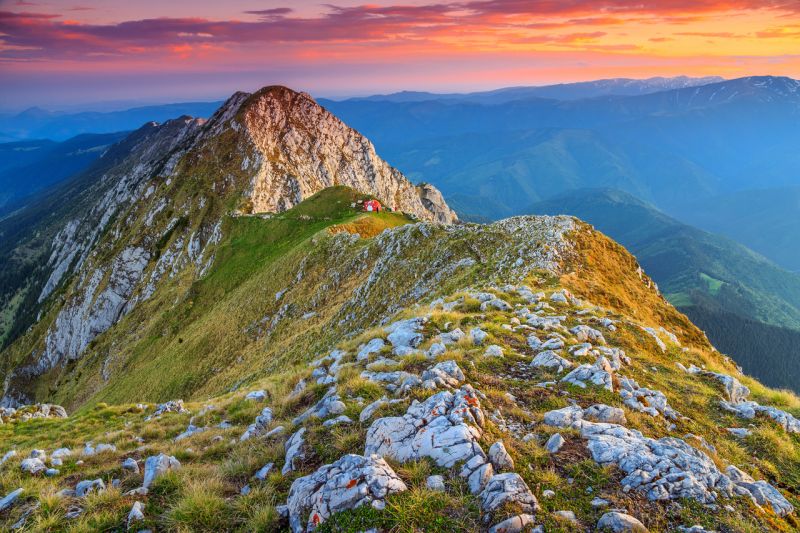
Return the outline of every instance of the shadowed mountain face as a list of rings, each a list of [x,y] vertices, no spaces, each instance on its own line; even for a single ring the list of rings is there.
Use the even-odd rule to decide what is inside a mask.
[[[624,192],[610,189],[585,189],[563,194],[533,205],[529,209],[532,214],[569,214],[587,221],[628,248],[658,284],[661,291],[677,308],[686,313],[707,331],[712,341],[736,359],[746,370],[774,386],[798,389],[800,374],[796,370],[800,353],[800,275],[788,272],[734,241],[683,224]]]
[[[752,232],[737,227],[740,213],[735,197],[749,198],[747,191],[762,189],[778,192],[797,186],[800,164],[796,148],[800,143],[800,82],[787,78],[764,76],[723,81],[632,96],[604,96],[571,100],[543,98],[515,99],[494,104],[479,98],[464,100],[444,98],[400,102],[375,99],[323,102],[327,107],[373,140],[383,155],[415,180],[423,180],[437,185],[465,219],[486,220],[522,213],[530,204],[570,190],[587,187],[612,187],[631,193],[669,213],[707,229],[739,239],[793,271],[800,262],[799,234],[793,224],[800,216],[796,203],[768,200],[769,192],[754,197],[757,211],[773,211],[764,219],[755,220]],[[783,229],[773,245],[766,243],[773,222]],[[709,217],[696,212],[708,208]]]

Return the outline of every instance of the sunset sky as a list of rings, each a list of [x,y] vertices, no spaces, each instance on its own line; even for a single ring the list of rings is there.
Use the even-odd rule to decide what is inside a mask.
[[[32,105],[52,107],[114,101],[159,102],[222,98],[236,90],[252,90],[267,84],[281,83],[320,96],[344,96],[403,90],[461,91],[603,78],[687,75],[718,75],[729,78],[757,74],[800,76],[800,1],[737,0],[463,0],[410,0],[361,2],[341,0],[326,5],[316,1],[184,0],[90,1],[0,0],[0,109],[17,109]]]

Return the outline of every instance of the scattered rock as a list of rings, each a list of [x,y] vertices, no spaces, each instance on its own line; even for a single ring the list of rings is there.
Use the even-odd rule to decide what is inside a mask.
[[[489,533],[520,533],[530,526],[534,523],[534,517],[530,514],[520,514],[508,518],[500,522],[489,529]]]
[[[484,356],[489,357],[503,357],[503,349],[498,345],[488,345],[485,351]]]
[[[538,502],[522,478],[515,472],[493,475],[479,496],[482,509],[487,513],[491,513],[502,506],[506,504],[518,505],[525,513],[532,513],[539,509]]]
[[[130,530],[136,522],[144,521],[145,519],[143,511],[144,507],[142,503],[138,501],[134,502],[130,511],[127,518],[127,526]]]
[[[0,513],[11,507],[22,494],[23,494],[24,490],[23,488],[18,488],[5,496],[4,498],[0,499]]]
[[[356,357],[357,361],[361,362],[367,360],[371,354],[376,353],[380,351],[384,348],[385,344],[384,340],[380,338],[374,338],[364,345],[360,347]]]
[[[735,436],[740,438],[744,438],[750,435],[752,431],[746,428],[726,428],[728,432],[729,432]]]
[[[282,474],[285,475],[295,470],[299,467],[299,463],[305,456],[303,451],[305,428],[301,428],[289,438],[285,444],[285,448],[286,452],[284,465],[282,469]]]
[[[555,353],[554,351],[550,350],[540,352],[531,362],[530,367],[542,367],[550,369],[554,369],[558,372],[561,372],[573,366],[573,363]]]
[[[578,325],[569,330],[572,333],[578,341],[583,342],[589,341],[596,344],[607,344],[601,332],[595,329],[585,325]]]
[[[189,413],[189,410],[184,407],[183,400],[172,400],[158,405],[155,411],[152,416],[147,418],[157,417],[163,414],[168,413]]]
[[[544,416],[544,423],[554,427],[572,427],[583,419],[583,409],[576,405],[572,405],[567,407],[555,410],[548,411]]]
[[[393,417],[381,418],[373,422],[367,433],[365,452],[366,456],[374,454],[393,458],[401,463],[426,457],[432,458],[440,467],[451,467],[457,462],[468,459],[477,454],[485,456],[477,441],[484,423],[484,416],[474,390],[468,384],[455,392],[444,391],[431,396],[423,402],[413,402],[403,417]]]
[[[590,505],[594,508],[602,508],[606,507],[610,505],[610,503],[608,500],[598,497],[596,497],[591,500]]]
[[[474,345],[482,345],[485,340],[488,336],[486,332],[479,328],[472,328],[470,331],[470,336],[472,341]]]
[[[271,462],[266,464],[255,473],[254,478],[261,481],[265,481],[267,477],[274,467],[274,463]]]
[[[332,514],[364,505],[370,505],[376,508],[382,508],[386,497],[391,494],[407,490],[406,486],[387,463],[378,456],[363,456],[348,454],[331,464],[323,466],[311,475],[299,478],[292,483],[287,501],[289,520],[292,530],[296,533],[314,529]]]
[[[30,458],[23,459],[20,465],[21,470],[31,475],[35,475],[46,470],[47,467],[45,465],[40,459],[33,457],[28,457]]]
[[[551,453],[557,453],[565,443],[564,439],[560,433],[555,433],[550,437],[545,445],[546,450]]]
[[[123,471],[124,470],[138,474],[140,471],[139,465],[135,459],[129,457],[124,460],[122,464]]]
[[[629,515],[619,512],[612,511],[604,514],[597,523],[597,530],[609,530],[615,533],[647,533],[647,528],[637,519]]]
[[[240,438],[241,442],[250,438],[258,436],[266,432],[273,419],[273,411],[268,407],[264,407],[259,415],[255,419],[254,423],[250,425]]]
[[[449,388],[458,387],[465,379],[464,373],[454,360],[449,360],[438,363],[431,368],[423,372],[421,376],[424,385],[428,384],[428,388],[444,387]]]
[[[102,479],[96,479],[94,480],[85,480],[78,483],[75,488],[75,493],[76,497],[81,498],[87,495],[92,492],[103,492],[106,488],[105,484]]]
[[[456,328],[448,332],[442,333],[439,335],[439,339],[442,344],[445,345],[453,344],[458,342],[465,337],[465,333],[459,328]]]
[[[146,459],[144,469],[144,476],[142,488],[149,489],[150,485],[159,477],[169,471],[179,469],[181,466],[180,462],[173,456],[168,456],[162,453],[155,456],[151,456]]]
[[[488,453],[488,456],[495,470],[500,471],[514,471],[514,462],[512,458],[501,441],[499,441],[490,446]]]
[[[421,317],[417,317],[409,319],[397,321],[385,328],[385,331],[389,334],[387,338],[395,350],[399,348],[416,348],[424,339],[421,329],[428,319]]]
[[[266,391],[262,390],[255,390],[257,391],[252,391],[248,393],[245,397],[245,399],[253,401],[261,402],[266,400],[267,396]]]
[[[583,416],[585,419],[597,422],[602,422],[620,424],[624,424],[627,422],[624,411],[622,409],[602,404],[596,404],[591,406],[583,411]]]
[[[561,379],[561,382],[569,383],[584,388],[590,384],[602,387],[613,392],[613,383],[610,364],[602,355],[593,365],[583,364],[577,367]]]
[[[580,524],[574,512],[569,510],[560,510],[553,512],[553,516],[557,519],[568,523],[573,526],[579,526]]]
[[[428,489],[433,491],[444,492],[445,490],[444,478],[440,475],[433,475],[428,477],[426,481],[426,485]]]

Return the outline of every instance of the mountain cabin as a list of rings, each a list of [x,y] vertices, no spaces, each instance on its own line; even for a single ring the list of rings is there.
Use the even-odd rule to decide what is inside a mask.
[[[380,201],[373,199],[363,201],[363,207],[365,211],[370,212],[381,212],[382,208]]]

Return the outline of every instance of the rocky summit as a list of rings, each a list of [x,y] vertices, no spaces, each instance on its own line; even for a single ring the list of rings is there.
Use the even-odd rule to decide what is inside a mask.
[[[306,96],[280,87],[268,87],[251,95],[238,92],[207,122],[187,118],[145,127],[111,149],[42,222],[13,234],[14,261],[43,258],[14,288],[21,296],[12,311],[19,317],[0,356],[3,397],[0,413],[0,530],[61,531],[668,531],[796,531],[800,466],[800,399],[788,391],[769,390],[712,347],[704,334],[670,305],[628,251],[580,220],[564,216],[516,217],[485,225],[460,223],[435,188],[413,184],[376,156],[373,145]],[[390,209],[365,212],[362,202],[374,199]]]

